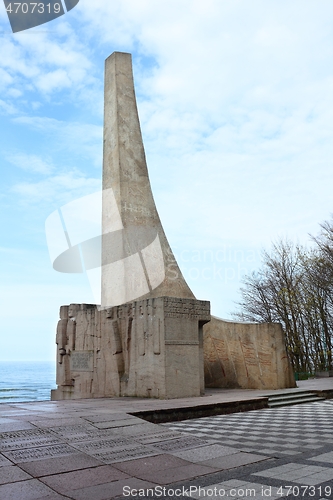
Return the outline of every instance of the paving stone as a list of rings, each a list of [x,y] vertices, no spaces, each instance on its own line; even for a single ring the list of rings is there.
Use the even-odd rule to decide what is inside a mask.
[[[266,457],[266,456],[240,452],[234,454],[222,457],[212,458],[214,459],[207,460],[200,462],[200,464],[224,470],[225,469],[229,469],[262,461],[271,459],[271,457]]]
[[[97,422],[93,423],[95,424],[93,425],[99,429],[114,428],[124,428],[128,426],[132,427],[133,426],[143,426],[147,427],[146,424],[142,424],[142,420],[138,419],[126,419],[122,420],[112,420]]]
[[[157,427],[156,424],[152,424],[152,423],[147,422],[143,424],[134,425],[118,428],[117,427],[117,432],[123,435],[130,435],[128,436],[135,435],[142,435],[143,433],[156,432]]]
[[[54,493],[49,487],[35,479],[30,479],[32,480],[23,481],[2,485],[0,485],[0,498],[4,500],[35,500],[45,498],[49,499],[49,495],[54,495]]]
[[[227,447],[217,444],[211,444],[213,445],[203,446],[199,448],[175,452],[172,452],[172,454],[191,462],[203,462],[203,461],[234,454],[239,453],[239,450],[235,448]]]
[[[148,457],[135,460],[130,460],[119,464],[115,464],[114,467],[122,471],[127,473],[132,476],[139,476],[143,472],[154,472],[170,468],[175,468],[190,465],[188,461],[182,459],[168,454],[164,454],[152,457]]]
[[[313,457],[307,460],[309,460],[321,462],[325,462],[329,464],[333,464],[333,451],[326,453]]]
[[[62,426],[83,425],[86,423],[84,420],[79,417],[75,417],[61,418],[60,417],[55,415],[54,418],[41,419],[41,420],[32,419],[31,418],[30,423],[39,428],[48,428],[53,429],[51,428]]]
[[[303,477],[299,479],[295,479],[293,482],[303,485],[314,486],[318,485],[325,482],[331,481],[333,478],[333,471],[328,469],[327,469],[325,473],[323,474],[314,474],[307,477]]]
[[[6,422],[0,423],[0,433],[5,432],[22,430],[29,429],[35,429],[35,427],[30,423],[23,420],[22,421],[17,419],[13,420],[9,421],[11,422]]]
[[[4,466],[11,465],[12,465],[12,462],[6,458],[1,454],[0,455],[0,468]]]
[[[124,479],[129,478],[129,475],[109,465],[105,465],[97,467],[65,473],[44,477],[40,480],[59,493],[66,494],[73,490],[81,489]]]
[[[109,500],[113,498],[121,495],[125,492],[124,488],[127,488],[129,492],[132,489],[139,490],[143,490],[152,489],[156,486],[155,482],[144,481],[140,479],[136,478],[127,479],[103,484],[89,487],[78,490],[71,492],[71,497],[75,500]],[[136,497],[125,495],[129,498],[136,498]]]
[[[316,485],[333,479],[333,468],[330,468],[318,466],[312,466],[301,464],[295,464],[291,463],[276,467],[267,469],[263,471],[255,473],[252,475],[281,479],[285,479],[301,485]],[[288,471],[288,466],[290,466]]]
[[[110,412],[106,412],[108,413],[96,414],[98,415],[84,416],[83,419],[93,423],[105,422],[116,421],[122,421],[126,420],[130,421],[134,420],[137,421],[139,420],[139,423],[143,423],[142,419],[139,419],[136,417],[132,417],[134,416],[124,413],[116,413],[110,414]]]
[[[192,478],[206,475],[211,474],[220,470],[217,468],[206,466],[199,464],[191,464],[180,467],[162,470],[156,472],[148,471],[140,473],[140,478],[150,481],[155,482],[160,485],[165,485],[181,481],[192,479]]]
[[[47,476],[53,474],[58,474],[63,472],[67,472],[103,465],[101,462],[94,458],[84,454],[77,454],[58,458],[54,458],[22,463],[20,463],[20,467],[34,477],[38,477]]]
[[[26,480],[28,479],[32,479],[32,477],[28,474],[18,467],[13,465],[9,465],[11,466],[5,466],[0,468],[0,485],[8,483],[12,483],[14,482]]]

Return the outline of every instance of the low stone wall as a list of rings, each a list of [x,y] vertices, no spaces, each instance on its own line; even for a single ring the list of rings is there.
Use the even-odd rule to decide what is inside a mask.
[[[204,360],[205,386],[212,388],[272,389],[292,388],[296,386],[292,368],[287,355],[283,331],[281,325],[276,323],[239,323],[220,319],[212,316],[211,321],[204,326]]]

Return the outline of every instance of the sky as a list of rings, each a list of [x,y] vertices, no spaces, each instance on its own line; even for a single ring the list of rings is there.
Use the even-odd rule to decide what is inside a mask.
[[[332,0],[251,0],[95,0],[80,0],[79,4],[68,13],[46,24],[13,35],[2,1],[0,5],[0,91],[1,239],[0,243],[1,299],[0,360],[55,360],[55,334],[60,305],[74,303],[93,303],[92,293],[86,275],[58,273],[52,268],[45,235],[45,221],[52,212],[67,203],[101,189],[102,156],[104,60],[114,51],[131,52],[138,107],[152,189],[165,232],[189,286],[198,299],[211,301],[212,314],[229,320],[236,309],[242,277],[260,267],[262,249],[268,249],[279,237],[310,245],[309,234],[319,234],[319,223],[330,218],[333,211],[332,187],[333,137],[333,6]]]

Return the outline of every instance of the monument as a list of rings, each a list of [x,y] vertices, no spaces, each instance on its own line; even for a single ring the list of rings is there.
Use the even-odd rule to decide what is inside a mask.
[[[131,58],[130,54],[114,52],[106,61],[105,70],[102,224],[101,267],[101,306],[82,304],[73,304],[61,307],[56,339],[58,352],[57,369],[57,389],[52,392],[52,400],[100,397],[131,396],[170,398],[196,396],[204,393],[203,325],[210,320],[210,302],[196,300],[182,275],[165,235],[155,205],[149,180],[135,97]]]
[[[170,398],[198,396],[204,394],[205,381],[208,387],[239,387],[253,389],[274,389],[295,386],[280,324],[250,325],[224,321],[210,316],[210,302],[196,299],[184,279],[169,245],[156,209],[149,180],[136,103],[130,54],[115,52],[105,62],[104,126],[102,214],[102,234],[87,241],[81,251],[89,279],[101,286],[101,304],[72,304],[61,307],[56,337],[57,349],[57,389],[52,391],[51,400],[128,396]],[[80,247],[68,245],[69,237],[61,235],[62,229],[58,214],[52,214],[49,219],[59,228],[57,245],[62,236],[61,254],[54,262],[55,269],[82,268],[76,261]],[[78,205],[71,204],[71,213],[77,214]],[[85,203],[96,198],[86,196]]]

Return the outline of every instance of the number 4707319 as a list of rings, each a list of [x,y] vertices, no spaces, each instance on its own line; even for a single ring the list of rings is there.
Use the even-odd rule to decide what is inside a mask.
[[[10,2],[6,8],[6,11],[11,14],[14,13],[16,14],[21,13],[25,14],[29,13],[34,14],[32,13],[37,13],[41,14],[54,12],[56,14],[60,13],[61,9],[61,3],[56,3],[52,5],[50,3],[46,4],[42,3],[35,3],[31,2],[27,3]]]

